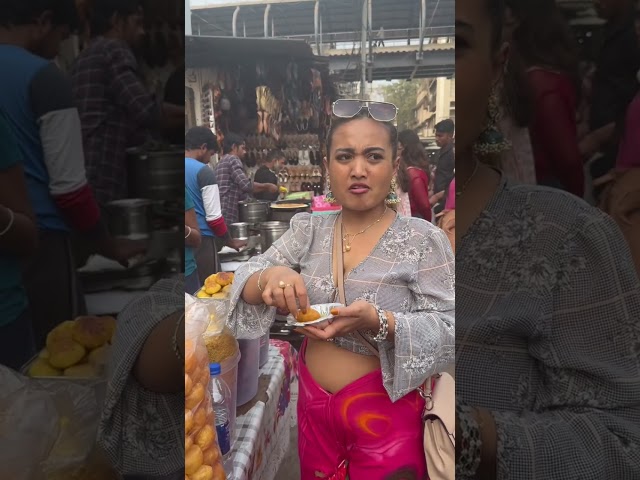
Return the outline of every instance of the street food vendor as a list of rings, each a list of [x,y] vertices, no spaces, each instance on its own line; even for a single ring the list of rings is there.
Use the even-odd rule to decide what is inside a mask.
[[[255,182],[278,185],[278,180],[277,171],[284,167],[286,159],[284,153],[280,150],[273,150],[268,155],[265,162],[258,168],[254,177]],[[261,192],[255,194],[256,199],[261,200],[273,201],[278,200],[279,192]]]
[[[29,200],[34,211],[39,235],[38,250],[24,262],[24,283],[29,299],[37,348],[41,347],[48,332],[57,324],[83,313],[84,305],[71,248],[72,232],[91,245],[91,250],[122,263],[139,252],[137,248],[117,242],[109,235],[85,173],[79,116],[73,105],[69,78],[51,61],[58,55],[61,43],[74,27],[75,1],[26,2],[19,0],[4,0],[0,9],[0,62],[4,66],[0,72],[0,109],[4,112],[19,150],[27,184]]]
[[[138,72],[138,64],[133,50],[144,37],[143,16],[140,0],[94,0],[90,16],[91,42],[78,58],[72,69],[74,98],[80,114],[88,178],[95,191],[101,207],[112,201],[127,198],[127,185],[126,150],[134,145],[141,132],[176,128],[184,124],[184,107],[158,102],[148,90]]]

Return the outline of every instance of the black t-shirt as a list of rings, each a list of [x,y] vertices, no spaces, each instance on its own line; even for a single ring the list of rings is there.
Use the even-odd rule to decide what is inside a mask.
[[[269,183],[273,184],[278,185],[278,180],[277,175],[266,166],[261,166],[256,172],[254,178],[254,182],[259,183]],[[255,198],[259,200],[274,201],[278,199],[279,193],[262,192],[254,194]]]

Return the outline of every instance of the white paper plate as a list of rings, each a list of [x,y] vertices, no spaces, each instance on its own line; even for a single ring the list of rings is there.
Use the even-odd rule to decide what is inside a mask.
[[[311,305],[311,308],[319,312],[322,316],[318,319],[310,322],[296,322],[292,315],[287,316],[287,324],[291,326],[300,327],[304,327],[312,325],[317,326],[322,323],[334,318],[334,315],[331,315],[330,310],[337,307],[340,308],[345,306],[338,303],[330,303],[326,304]]]

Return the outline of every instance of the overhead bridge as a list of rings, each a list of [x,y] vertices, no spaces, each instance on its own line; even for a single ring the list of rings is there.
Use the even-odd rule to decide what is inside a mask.
[[[343,81],[366,81],[450,76],[454,74],[455,56],[453,40],[455,33],[455,0],[191,0],[191,27],[194,35],[300,39],[310,44],[317,55],[328,59],[331,71]],[[449,43],[437,43],[447,38]]]

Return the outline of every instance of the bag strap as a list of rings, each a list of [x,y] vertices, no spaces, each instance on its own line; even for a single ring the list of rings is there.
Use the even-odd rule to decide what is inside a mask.
[[[341,303],[346,306],[347,305],[344,284],[344,269],[343,246],[343,240],[341,228],[341,214],[337,216],[334,227],[333,254],[333,273],[340,302]],[[354,332],[354,334],[363,345],[373,354],[378,357],[380,356],[379,351],[367,341],[365,337],[358,331]]]

